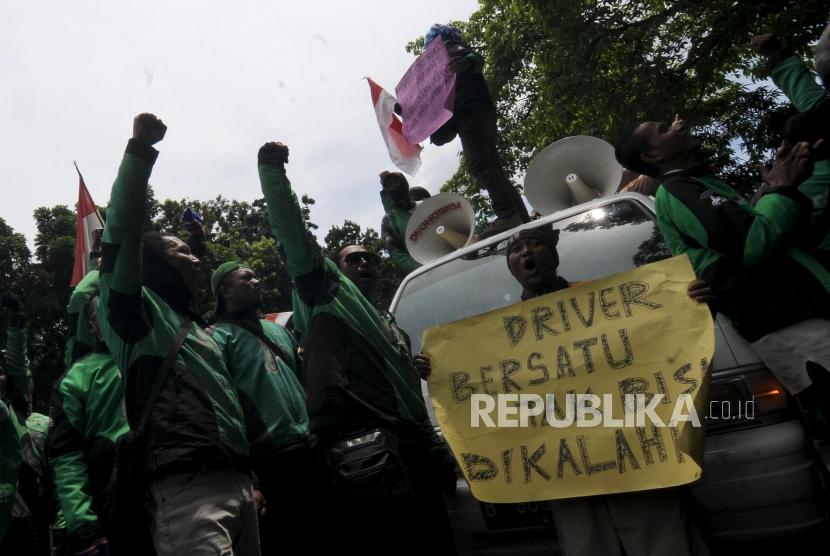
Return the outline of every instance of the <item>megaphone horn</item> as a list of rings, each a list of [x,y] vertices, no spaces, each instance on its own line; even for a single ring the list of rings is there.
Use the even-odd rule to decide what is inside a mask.
[[[456,249],[458,249],[466,245],[467,241],[469,240],[469,236],[456,231],[442,225],[435,228],[435,233]]]
[[[589,136],[572,136],[557,141],[547,146],[531,161],[524,179],[525,194],[533,208],[541,214],[546,215],[603,196],[615,193],[622,177],[622,167],[615,159],[613,147],[604,140]]]
[[[574,204],[580,204],[592,200],[601,196],[600,192],[587,186],[578,174],[573,173],[566,175],[565,183],[570,191]]]
[[[470,203],[462,196],[452,193],[441,193],[425,200],[418,205],[411,215],[406,230],[406,247],[411,257],[420,263],[425,264],[468,244],[472,239],[474,232],[474,211]]]

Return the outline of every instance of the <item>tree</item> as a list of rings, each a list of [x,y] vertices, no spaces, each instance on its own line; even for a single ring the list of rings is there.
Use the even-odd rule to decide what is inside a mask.
[[[51,208],[41,207],[34,211],[37,232],[35,240],[35,259],[25,276],[25,283],[22,287],[28,322],[28,349],[30,366],[34,380],[34,410],[46,414],[51,385],[63,372],[63,357],[68,327],[66,321],[66,308],[71,290],[69,286],[73,267],[75,240],[75,212],[62,204]]]
[[[21,294],[26,283],[26,278],[29,274],[30,258],[31,254],[26,244],[24,234],[17,233],[0,217],[0,294],[6,291]],[[6,331],[5,326],[0,326],[0,348],[5,349],[6,343]],[[0,318],[0,323],[6,323],[6,315],[2,314]],[[1,354],[0,356],[0,367],[4,366]]]
[[[26,244],[24,235],[16,232],[0,217],[0,282],[3,290],[16,291],[21,281],[21,275],[28,267],[31,254]]]
[[[767,0],[723,2],[715,0],[483,0],[468,22],[457,22],[467,42],[486,57],[485,75],[500,115],[500,150],[508,175],[521,176],[535,153],[551,142],[570,135],[595,135],[613,143],[626,127],[641,120],[669,120],[680,111],[703,139],[714,167],[747,193],[757,185],[754,164],[768,161],[781,138],[783,123],[792,110],[770,83],[759,83],[764,69],[748,47],[751,36],[768,31],[777,32],[805,59],[812,59],[809,44],[817,39],[827,19],[827,0],[784,2]],[[442,188],[460,193],[473,200],[479,220],[489,214],[489,208],[461,163],[457,172]],[[406,46],[410,52],[419,53],[424,41],[420,38]]]

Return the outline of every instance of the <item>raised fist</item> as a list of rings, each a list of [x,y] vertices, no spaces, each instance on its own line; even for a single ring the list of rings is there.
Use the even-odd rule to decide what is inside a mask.
[[[781,51],[783,47],[778,37],[772,33],[767,33],[755,36],[751,39],[750,46],[755,51],[764,56],[769,56],[777,52]]]
[[[283,165],[288,162],[289,150],[287,146],[279,142],[269,142],[261,147],[258,153],[258,162],[261,164],[266,163]]]
[[[133,124],[133,139],[137,140],[147,145],[153,145],[161,141],[164,137],[167,130],[167,126],[162,121],[154,115],[149,113],[144,113],[135,117]]]
[[[399,172],[391,172],[385,171],[380,173],[380,179],[383,190],[395,190],[402,187],[408,190],[408,183],[404,176]]]

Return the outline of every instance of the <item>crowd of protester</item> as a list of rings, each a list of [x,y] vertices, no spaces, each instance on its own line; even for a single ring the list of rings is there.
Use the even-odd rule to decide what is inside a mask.
[[[26,362],[26,308],[11,292],[2,296],[7,341],[0,394],[0,555],[239,555],[324,552],[452,554],[457,551],[443,496],[454,492],[458,475],[453,457],[429,420],[420,380],[430,372],[430,360],[410,352],[410,340],[388,312],[369,302],[379,279],[378,256],[360,245],[346,245],[327,258],[309,231],[287,173],[289,147],[272,141],[259,148],[257,163],[271,227],[292,280],[293,330],[263,319],[263,291],[256,273],[243,261],[228,261],[214,269],[210,285],[216,308],[206,321],[192,309],[207,238],[201,223],[189,221],[187,239],[163,232],[142,232],[149,179],[167,128],[156,115],[137,115],[111,193],[97,267],[76,286],[67,307],[69,328],[64,373],[54,384],[48,418],[31,412],[31,384]],[[673,123],[637,122],[616,143],[617,160],[626,168],[625,190],[655,195],[658,225],[671,252],[689,256],[697,277],[688,294],[728,317],[798,402],[813,438],[830,439],[830,141],[830,96],[804,64],[770,34],[754,38],[753,46],[768,60],[772,78],[800,113],[788,121],[784,140],[752,203],[710,171],[699,143],[679,116]],[[705,543],[672,492],[649,492],[559,501],[554,507],[564,554],[626,554],[707,553]],[[436,24],[427,35],[427,42],[440,36],[449,47],[458,79],[454,118],[431,137],[439,145],[459,135],[471,174],[491,194],[497,218],[487,233],[497,233],[528,221],[527,210],[502,171],[495,148],[495,111],[481,73],[482,58],[463,43],[457,29]],[[540,228],[516,233],[507,249],[508,265],[527,298],[569,287],[558,273],[557,232]],[[409,273],[419,266],[405,251],[404,230],[414,204],[430,194],[409,186],[402,173],[381,173],[384,244],[397,267]],[[826,88],[830,83],[830,25],[816,53],[816,68]],[[523,262],[530,257],[539,271],[530,276]]]

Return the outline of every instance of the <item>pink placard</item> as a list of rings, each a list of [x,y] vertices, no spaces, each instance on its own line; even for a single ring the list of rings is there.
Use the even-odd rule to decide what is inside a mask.
[[[442,39],[437,36],[414,62],[397,85],[395,89],[397,100],[403,110],[403,134],[406,141],[412,145],[419,143],[427,138],[451,118],[455,87],[455,73],[448,69],[450,58]]]

